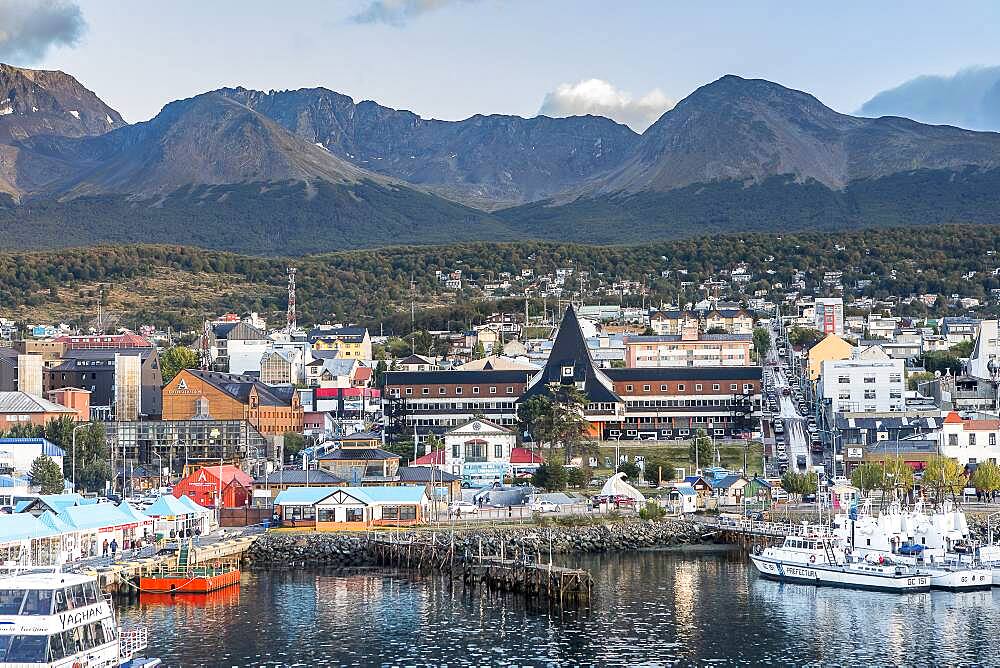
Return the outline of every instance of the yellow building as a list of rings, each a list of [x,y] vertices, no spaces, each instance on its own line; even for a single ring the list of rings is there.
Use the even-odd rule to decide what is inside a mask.
[[[808,353],[808,368],[810,380],[815,381],[820,378],[823,361],[832,361],[850,359],[854,351],[854,346],[834,334],[828,334],[824,339],[812,347]]]
[[[368,330],[363,327],[335,327],[321,325],[310,331],[308,338],[314,350],[321,351],[337,351],[339,358],[346,359],[372,360],[372,347],[371,340]]]

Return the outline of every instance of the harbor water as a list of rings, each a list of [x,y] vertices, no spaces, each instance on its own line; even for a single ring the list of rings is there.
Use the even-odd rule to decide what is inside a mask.
[[[167,666],[487,666],[498,665],[539,666],[782,665],[995,665],[1000,659],[1000,590],[956,594],[945,592],[899,595],[778,583],[761,579],[740,553],[710,551],[662,551],[581,557],[565,564],[588,568],[596,578],[593,600],[589,608],[564,610],[528,603],[515,596],[466,591],[442,577],[372,570],[337,573],[290,571],[245,572],[241,586],[200,597],[145,596],[122,610],[123,622],[150,626],[150,654],[163,657]]]

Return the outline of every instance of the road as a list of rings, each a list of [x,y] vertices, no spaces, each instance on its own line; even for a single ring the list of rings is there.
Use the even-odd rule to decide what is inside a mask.
[[[771,348],[768,355],[770,361],[775,363],[775,384],[779,403],[780,415],[784,428],[786,448],[789,458],[789,467],[798,472],[803,472],[810,469],[813,465],[806,420],[799,412],[792,396],[783,396],[783,390],[791,387],[782,365],[783,361],[778,357],[776,346]],[[805,457],[806,467],[801,467],[798,463],[800,455]],[[772,329],[773,340],[778,341],[777,333]]]

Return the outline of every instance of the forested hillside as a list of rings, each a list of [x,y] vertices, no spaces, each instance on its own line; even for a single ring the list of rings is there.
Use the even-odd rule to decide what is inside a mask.
[[[588,303],[619,301],[610,284],[624,279],[649,285],[648,303],[697,299],[705,295],[697,285],[743,263],[754,278],[744,287],[747,296],[764,289],[772,299],[784,292],[772,288],[778,282],[788,287],[799,270],[810,285],[821,284],[825,271],[843,271],[842,284],[851,292],[859,282],[870,282],[857,293],[878,298],[916,294],[963,295],[989,301],[991,290],[1000,288],[1000,277],[993,274],[1000,266],[1000,228],[989,226],[946,226],[920,229],[905,228],[832,234],[746,235],[695,238],[679,242],[607,247],[537,242],[456,244],[438,247],[396,247],[374,251],[351,251],[288,259],[239,255],[179,246],[128,245],[0,254],[0,315],[28,322],[59,320],[81,322],[95,314],[102,290],[107,308],[120,314],[128,327],[146,323],[183,328],[197,328],[203,318],[225,311],[257,310],[279,321],[284,317],[286,266],[297,266],[299,321],[345,320],[384,324],[387,330],[408,330],[411,276],[420,324],[430,328],[460,327],[495,308],[492,302],[482,302],[481,284],[498,281],[501,272],[519,273],[529,268],[536,279],[564,266],[589,274],[586,291]],[[462,269],[464,282],[462,291],[445,291],[434,272]],[[513,282],[506,308],[522,311],[524,289],[536,290],[533,281]],[[915,303],[899,310],[920,313],[925,307]],[[625,302],[642,303],[641,295],[625,295]],[[541,300],[532,300],[532,312],[541,312]],[[942,300],[932,313],[948,312]]]

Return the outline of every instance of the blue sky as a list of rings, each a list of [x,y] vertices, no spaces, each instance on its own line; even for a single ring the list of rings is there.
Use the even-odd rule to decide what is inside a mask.
[[[267,90],[319,86],[435,118],[456,119],[479,113],[537,114],[543,103],[552,114],[607,108],[635,126],[694,89],[727,73],[764,78],[807,91],[839,111],[854,112],[877,93],[924,74],[951,74],[970,65],[1000,65],[1000,3],[994,2],[735,2],[694,3],[612,0],[339,0],[335,1],[181,0],[160,1],[52,0],[62,7],[77,5],[87,26],[67,39],[55,40],[45,53],[0,48],[0,58],[21,65],[68,70],[131,121],[148,119],[169,101],[228,84]],[[0,0],[0,21],[8,11],[33,0]]]

